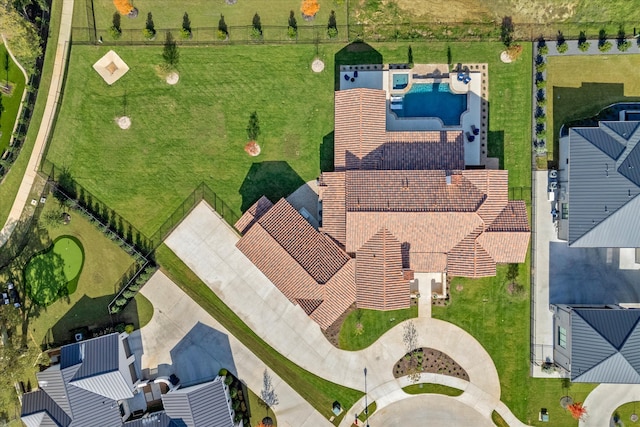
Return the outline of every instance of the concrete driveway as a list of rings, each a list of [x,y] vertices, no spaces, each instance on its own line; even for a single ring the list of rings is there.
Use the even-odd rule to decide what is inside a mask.
[[[620,269],[620,249],[614,248],[569,248],[566,242],[549,242],[549,297],[550,303],[563,304],[598,304],[621,303],[640,303],[640,270]]]

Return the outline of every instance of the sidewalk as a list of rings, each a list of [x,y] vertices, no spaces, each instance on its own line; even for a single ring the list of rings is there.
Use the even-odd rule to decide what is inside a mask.
[[[613,425],[612,420],[612,415],[616,408],[626,403],[636,401],[640,401],[640,384],[600,384],[588,395],[583,404],[587,411],[586,419],[579,421],[579,427],[599,427]],[[621,422],[630,422],[626,419]]]
[[[201,202],[164,242],[257,334],[282,354],[303,368],[330,381],[364,391],[363,367],[368,369],[367,381],[371,400],[380,399],[378,408],[395,403],[386,396],[403,396],[405,392],[397,393],[401,385],[393,376],[392,367],[396,361],[403,357],[406,351],[402,339],[402,324],[396,325],[365,350],[353,352],[339,350],[328,342],[317,325],[298,307],[293,305],[277,289],[235,246],[239,236],[205,203]],[[459,398],[483,417],[490,419],[492,411],[497,408],[508,418],[516,420],[504,405],[500,405],[500,385],[496,368],[487,352],[470,334],[452,324],[428,317],[412,318],[418,332],[418,345],[439,350],[449,355],[467,371],[471,382],[463,382],[466,392]],[[444,383],[453,379],[423,374],[425,380]]]
[[[60,28],[50,87],[41,123],[27,167],[17,194],[8,217],[0,233],[0,246],[4,245],[15,228],[29,199],[30,192],[36,177],[38,169],[51,128],[52,121],[55,116],[63,83],[66,63],[69,50],[74,0],[63,0],[63,7],[61,17]],[[53,45],[47,48],[52,49]]]

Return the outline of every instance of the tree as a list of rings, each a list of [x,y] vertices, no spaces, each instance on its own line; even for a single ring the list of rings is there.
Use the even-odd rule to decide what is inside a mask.
[[[9,82],[9,63],[10,65],[9,57],[10,59],[8,51],[5,51],[4,57],[3,60],[3,69],[5,70],[6,76],[6,85],[8,88]]]
[[[224,34],[224,35],[228,35],[228,28],[223,15],[221,15],[218,24],[218,31]]]
[[[418,370],[418,366],[416,354],[418,338],[417,330],[413,321],[407,321],[403,327],[403,334],[402,338],[407,353],[409,357],[409,366],[410,364],[408,375],[409,380],[415,383],[420,379],[420,371]]]
[[[259,122],[258,116],[256,111],[253,111],[250,116],[247,128],[247,133],[249,140],[253,141],[257,139],[261,132]]]
[[[183,16],[182,27],[185,30],[189,32],[191,32],[191,22],[189,16],[187,12],[185,12]]]
[[[156,31],[155,32],[155,27],[153,19],[152,14],[153,13],[149,12],[146,19],[145,28],[147,30],[155,35]]]
[[[7,40],[7,44],[16,58],[30,75],[34,72],[36,61],[42,54],[41,41],[36,28],[33,23],[26,19],[14,6],[11,0],[0,0],[0,27]]]
[[[501,27],[501,40],[507,49],[511,44],[513,40],[514,25],[511,17],[506,16],[502,18]]]
[[[162,55],[165,62],[168,68],[173,68],[178,64],[179,60],[179,53],[177,45],[175,40],[171,32],[167,32],[166,34],[164,46]]]
[[[267,410],[267,415],[269,410],[269,409],[277,405],[278,405],[279,401],[278,397],[274,390],[271,377],[266,368],[263,374],[263,387],[261,391],[261,398]]]
[[[303,0],[301,7],[301,11],[304,16],[307,17],[314,17],[318,12],[320,8],[320,7],[317,0]]]
[[[297,31],[297,21],[293,10],[291,10],[290,13],[288,21],[288,25],[291,29],[292,28]]]
[[[134,8],[129,0],[113,0],[114,5],[119,13],[122,15],[127,15],[132,12]]]
[[[576,402],[567,406],[567,408],[571,414],[572,417],[577,420],[581,420],[587,413],[587,409],[583,406],[582,402]]]
[[[14,7],[21,12],[25,19],[29,20],[31,19],[28,13],[27,8],[29,6],[33,6],[38,8],[42,11],[49,11],[49,6],[45,0],[14,0]]]

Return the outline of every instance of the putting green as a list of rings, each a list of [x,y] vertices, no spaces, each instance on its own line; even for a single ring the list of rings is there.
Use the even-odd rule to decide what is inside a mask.
[[[25,278],[29,291],[31,299],[39,305],[49,305],[64,294],[72,294],[76,289],[78,279],[83,266],[84,256],[82,245],[77,239],[71,236],[62,236],[55,240],[53,244],[48,250],[33,257],[25,268]]]

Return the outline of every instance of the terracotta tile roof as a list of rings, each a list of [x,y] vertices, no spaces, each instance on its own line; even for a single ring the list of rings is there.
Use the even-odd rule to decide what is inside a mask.
[[[322,202],[322,224],[321,231],[332,237],[338,244],[344,247],[346,238],[345,184],[345,172],[322,173],[319,182],[319,198]]]
[[[363,169],[394,170],[464,170],[464,140],[462,131],[424,131],[422,132],[387,132],[387,142],[374,150],[363,159]]]
[[[481,219],[476,213],[447,212],[419,212],[415,213],[395,212],[347,212],[347,227],[346,252],[354,253],[371,238],[376,231],[383,227],[387,229],[401,242],[407,242],[409,247],[410,260],[413,253],[447,253],[477,227],[484,225]]]
[[[237,230],[242,234],[243,234],[265,213],[274,205],[269,199],[263,196],[248,209],[234,225]]]
[[[344,265],[341,270],[332,277],[325,285],[321,285],[324,295],[323,303],[312,313],[310,317],[319,324],[324,331],[335,322],[356,300],[355,267],[355,260],[352,259]]]
[[[335,92],[335,123],[334,146],[334,166],[336,171],[360,168],[360,159],[384,143],[386,132],[386,94],[384,90],[364,89],[354,89]],[[346,155],[348,150],[351,154],[348,165]]]
[[[466,170],[461,174],[480,190],[487,197],[480,207],[477,212],[487,224],[491,224],[508,202],[508,171],[502,170]]]
[[[485,232],[478,237],[478,242],[497,263],[521,263],[525,261],[530,238],[530,232]]]
[[[319,283],[326,283],[349,259],[348,255],[343,252],[336,244],[314,229],[285,199],[281,199],[265,214],[259,219],[258,223],[313,279]]]
[[[447,270],[447,253],[425,252],[410,252],[410,264],[412,269],[419,272],[443,272]]]
[[[304,310],[307,315],[311,315],[323,302],[323,300],[319,299],[314,300],[306,299],[298,298],[300,299],[295,299],[295,303],[296,303]]]
[[[345,188],[346,194],[346,208],[348,212],[359,211],[426,212],[475,212],[484,201],[485,195],[467,179],[463,175],[455,174],[451,176],[451,184],[446,184],[446,171],[347,171]]]
[[[495,276],[496,272],[496,263],[481,245],[476,240],[481,233],[485,225],[481,225],[466,237],[448,253],[447,266],[447,274],[452,276],[467,277],[475,278],[480,277]]]
[[[246,232],[236,245],[239,250],[291,301],[295,304],[299,299],[312,300],[319,300],[323,298],[322,292],[317,282],[258,222]]]
[[[494,232],[504,232],[508,231],[515,232],[528,232],[530,231],[527,214],[526,206],[524,201],[509,201],[496,218],[487,229],[487,231]]]
[[[409,282],[404,277],[402,265],[401,243],[385,228],[381,228],[359,249],[356,255],[356,304],[360,308],[383,310],[390,310],[410,307],[410,289]]]

